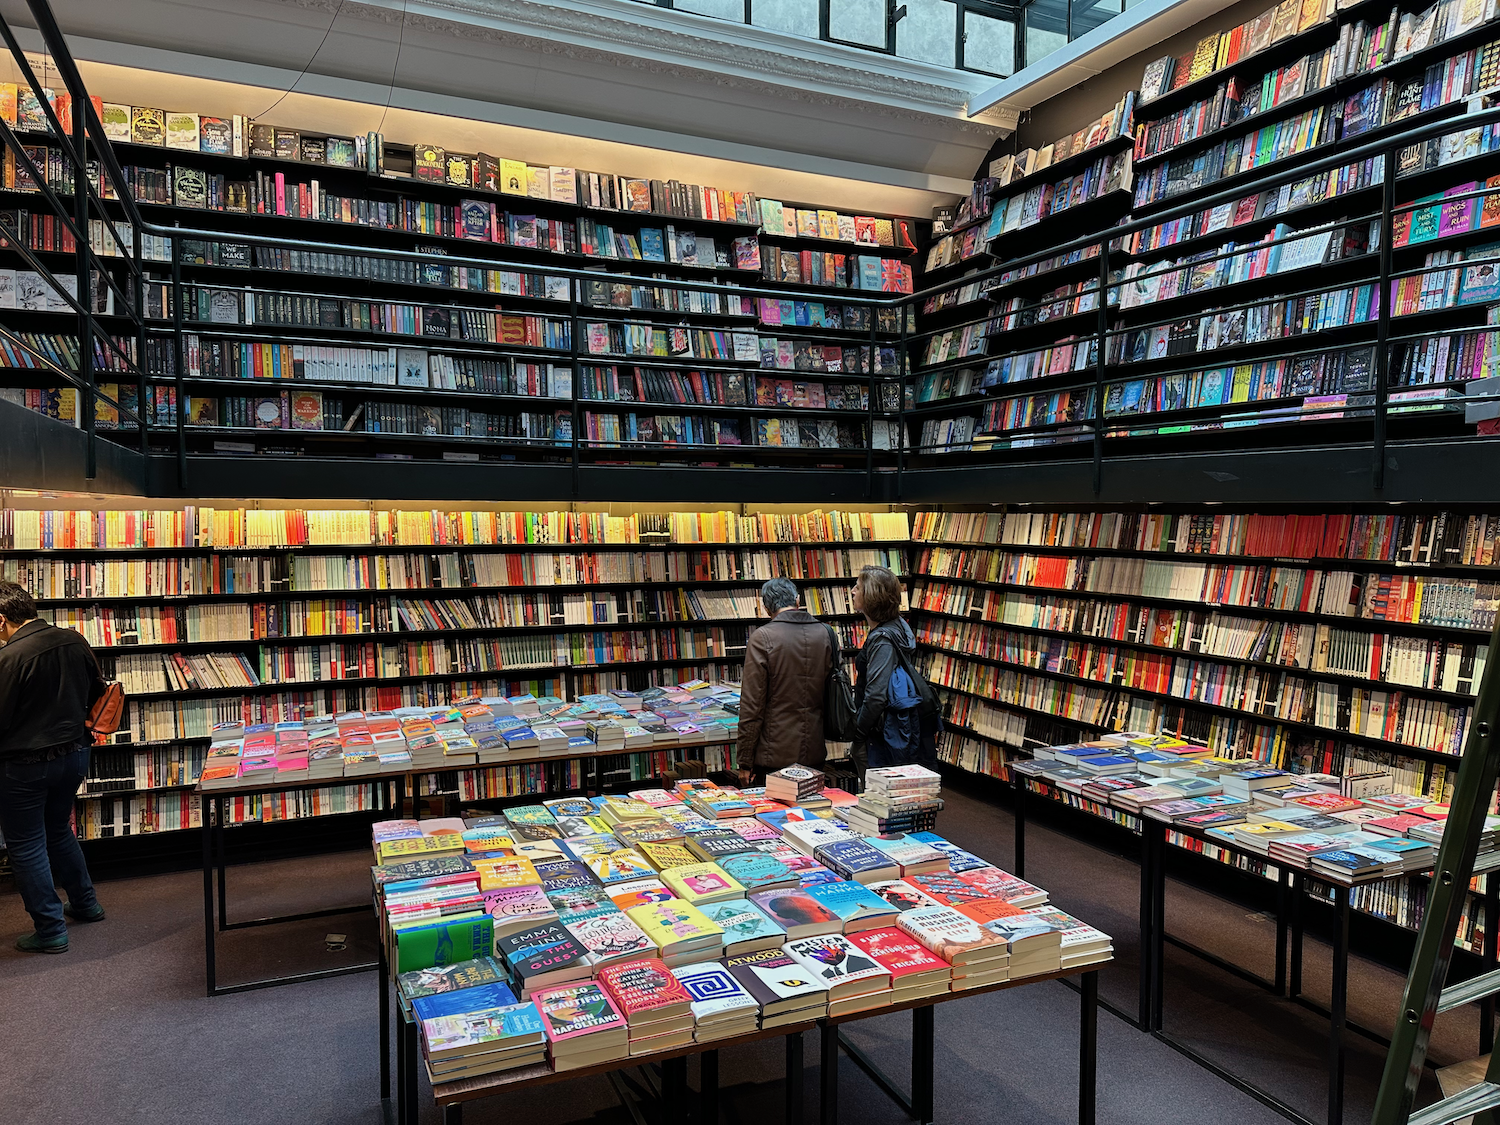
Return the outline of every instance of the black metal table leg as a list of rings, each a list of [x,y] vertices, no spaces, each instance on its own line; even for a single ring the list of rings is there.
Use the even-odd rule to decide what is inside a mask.
[[[461,1125],[463,1116],[462,1103],[453,1103],[443,1107],[443,1125]]]
[[[1276,895],[1276,937],[1274,989],[1276,995],[1281,996],[1285,994],[1287,982],[1287,961],[1286,948],[1288,932],[1287,911],[1288,885],[1288,870],[1281,866],[1278,870],[1278,883]]]
[[[785,1098],[785,1120],[788,1125],[802,1125],[804,1100],[804,1065],[802,1032],[785,1036],[786,1052]]]
[[[211,833],[212,801],[200,801],[203,877],[204,921],[206,988],[207,995],[213,997],[216,989],[216,942],[212,838]]]
[[[225,800],[221,797],[215,797],[215,856],[218,897],[218,928],[221,933],[229,928],[227,917],[227,884],[224,831]]]
[[[420,1118],[418,1106],[418,1097],[420,1085],[420,1059],[415,1021],[403,1020],[401,1037],[406,1077],[406,1102],[404,1120],[407,1125],[416,1125]]]
[[[1166,879],[1165,874],[1165,826],[1155,820],[1151,821],[1153,859],[1152,864],[1152,880],[1153,884],[1151,969],[1153,985],[1152,1008],[1149,1027],[1159,1031],[1163,1025],[1164,986],[1165,912]]]
[[[1292,875],[1291,903],[1290,962],[1289,973],[1288,996],[1294,999],[1300,995],[1302,990],[1302,967],[1303,953],[1305,880],[1301,872]]]
[[[1093,970],[1082,975],[1080,991],[1081,1001],[1080,1016],[1078,1125],[1094,1125],[1096,1116],[1097,1032],[1098,992],[1098,970]]]
[[[380,1095],[383,1102],[388,1100],[391,1095],[390,1049],[391,1045],[390,1027],[391,1011],[389,990],[391,986],[387,965],[384,945],[382,943],[378,957],[378,975],[380,1039]]]
[[[661,1090],[662,1118],[664,1125],[684,1125],[686,1118],[685,1092],[686,1086],[687,1058],[684,1056],[665,1060],[661,1063]]]
[[[1151,846],[1152,834],[1143,816],[1140,828],[1140,868],[1139,905],[1138,1026],[1144,1030],[1149,1028],[1154,994],[1153,937],[1154,927],[1155,849]]]
[[[1333,942],[1331,985],[1329,1082],[1327,1125],[1342,1125],[1343,1110],[1345,1055],[1344,1033],[1346,1017],[1348,985],[1348,947],[1350,916],[1350,887],[1335,884],[1334,899],[1336,914]]]
[[[1015,795],[1015,804],[1013,822],[1013,856],[1014,874],[1019,878],[1025,879],[1026,819],[1026,786],[1023,779],[1015,778],[1013,782]]]
[[[912,1064],[911,1087],[912,1115],[920,1125],[930,1125],[934,1116],[934,1056],[935,1044],[934,1017],[935,1005],[928,1005],[912,1009]]]
[[[701,1125],[717,1125],[719,1115],[718,1086],[719,1054],[717,1050],[704,1051],[700,1056],[700,1086],[699,1101]]]
[[[820,1108],[819,1113],[820,1125],[837,1125],[838,1115],[838,1093],[839,1041],[837,1028],[824,1021],[820,1030]]]

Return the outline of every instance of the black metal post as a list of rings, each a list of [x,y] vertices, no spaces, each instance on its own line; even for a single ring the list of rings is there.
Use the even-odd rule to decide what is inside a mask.
[[[419,1118],[418,1097],[420,1085],[420,1068],[417,1030],[414,1020],[403,1020],[402,1037],[407,1077],[406,1090],[405,1115],[404,1120],[410,1125],[417,1125]]]
[[[227,917],[227,863],[225,855],[224,828],[225,803],[223,798],[215,796],[214,801],[216,810],[215,825],[215,862],[218,893],[218,927],[221,933],[230,928]]]
[[[802,1125],[804,1101],[804,1068],[803,1037],[801,1031],[785,1036],[786,1057],[785,1064],[785,1122],[789,1125]]]
[[[453,1103],[443,1107],[443,1125],[462,1125],[463,1112],[462,1107],[462,1103]]]
[[[387,962],[384,942],[380,942],[378,957],[378,977],[380,1038],[380,1089],[382,1102],[388,1101],[391,1094],[390,1049],[390,1023],[391,1017],[390,994],[391,983]]]
[[[1287,995],[1294,1000],[1301,994],[1302,988],[1303,941],[1304,933],[1304,901],[1306,892],[1304,876],[1299,872],[1292,874],[1290,929],[1291,927],[1289,977]]]
[[[1343,885],[1334,885],[1334,903],[1336,915],[1333,939],[1331,982],[1328,1107],[1327,1125],[1342,1125],[1345,1063],[1344,1028],[1345,1030],[1348,987],[1348,950],[1350,915],[1350,887]]]
[[[148,338],[145,325],[143,251],[143,237],[138,226],[132,225],[132,251],[135,261],[132,295],[137,332],[137,361],[138,391],[137,407],[140,429],[139,438],[143,464],[143,473],[147,471],[144,460],[149,454],[149,440],[148,429],[153,411],[147,409],[153,392],[149,384],[148,359]],[[103,186],[103,173],[101,173],[101,190]],[[143,490],[147,483],[143,479]]]
[[[934,1019],[935,1005],[926,1005],[912,1009],[912,1063],[911,1086],[912,1115],[920,1125],[930,1125],[934,1116],[934,1062],[935,1040]]]
[[[77,159],[73,169],[74,217],[81,238],[76,247],[77,299],[81,310],[79,314],[79,375],[86,389],[86,402],[80,403],[86,434],[85,477],[91,481],[97,477],[97,445],[96,422],[97,407],[94,347],[93,291],[89,247],[89,186],[87,178],[87,142],[84,113],[72,113],[73,141]]]
[[[819,1115],[820,1125],[838,1125],[838,1092],[839,1040],[837,1027],[824,1020],[820,1030],[820,1106]],[[710,1118],[709,1125],[714,1125]]]
[[[1287,911],[1288,887],[1288,870],[1284,867],[1279,867],[1276,900],[1276,939],[1274,989],[1277,996],[1285,995],[1287,979],[1287,953],[1286,949],[1288,932]]]
[[[661,1065],[661,1086],[662,1118],[665,1125],[683,1125],[686,1120],[686,1106],[685,1101],[687,1060],[684,1055],[675,1058],[664,1060]]]
[[[1026,800],[1027,788],[1025,779],[1017,776],[1012,772],[1015,800],[1015,807],[1013,821],[1013,860],[1014,874],[1021,879],[1025,879],[1026,841]]]
[[[216,966],[213,862],[212,841],[210,836],[213,801],[200,801],[200,812],[202,844],[205,966],[207,995],[213,996],[216,988]]]
[[[1140,827],[1140,875],[1138,921],[1140,937],[1138,979],[1138,1026],[1144,1030],[1151,1026],[1152,1001],[1155,994],[1152,954],[1154,926],[1155,850],[1151,845],[1152,835],[1146,824],[1146,818],[1142,815]]]
[[[576,498],[580,493],[580,436],[581,414],[579,406],[579,391],[581,376],[579,344],[579,291],[582,284],[581,279],[573,278],[569,280],[570,366],[571,455],[572,494]]]
[[[178,485],[186,490],[188,482],[185,424],[186,410],[185,397],[185,350],[183,334],[183,296],[181,261],[181,245],[176,235],[171,235],[167,241],[171,258],[172,287],[171,292],[172,307],[171,311],[174,349],[175,394],[176,398],[175,423],[177,443]]]
[[[1385,474],[1385,449],[1387,437],[1388,369],[1388,342],[1391,312],[1390,278],[1392,270],[1392,249],[1396,151],[1388,150],[1383,156],[1382,202],[1380,219],[1379,294],[1375,372],[1375,410],[1373,432],[1373,487],[1378,490],[1383,489]]]
[[[1106,237],[1100,241],[1100,265],[1098,279],[1098,313],[1096,321],[1097,347],[1095,370],[1095,386],[1093,450],[1093,492],[1096,497],[1102,493],[1102,473],[1104,434],[1105,375],[1107,360],[1108,328],[1108,278],[1109,242]]]
[[[719,1065],[719,1054],[716,1049],[703,1052],[699,1057],[700,1063],[700,1091],[699,1095],[700,1121],[703,1125],[717,1125],[719,1114],[719,1087],[718,1083]]]
[[[899,307],[900,333],[897,355],[897,369],[899,373],[897,409],[897,456],[895,490],[896,501],[901,500],[906,436],[904,415],[907,381],[911,374],[907,345],[908,313],[914,313],[914,305],[903,302]]]
[[[1094,1125],[1096,1114],[1097,1042],[1098,997],[1098,969],[1083,973],[1080,983],[1080,1017],[1078,1125]]]
[[[1163,1025],[1164,992],[1165,908],[1166,884],[1165,864],[1166,828],[1161,822],[1142,816],[1143,828],[1149,824],[1152,837],[1153,860],[1152,865],[1154,891],[1153,895],[1151,947],[1153,989],[1152,1006],[1149,1028],[1160,1032]]]
[[[878,322],[878,311],[872,306],[866,306],[870,319],[869,359],[867,367],[868,413],[868,427],[866,449],[867,454],[865,492],[866,500],[873,496],[874,455],[874,431],[879,394],[876,376],[878,349],[876,329]],[[826,13],[826,0],[823,7]]]

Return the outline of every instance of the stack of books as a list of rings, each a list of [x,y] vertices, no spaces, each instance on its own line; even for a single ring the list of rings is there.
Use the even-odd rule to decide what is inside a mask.
[[[531,1003],[515,1004],[426,1018],[420,1022],[422,1050],[430,1081],[435,1084],[542,1063],[547,1057],[544,1023],[536,1007]]]
[[[695,1020],[695,1042],[704,1042],[752,1033],[759,1027],[760,1005],[724,965],[716,961],[686,966],[675,970],[675,975],[692,1000],[692,1010]]]
[[[828,1015],[835,1016],[885,1006],[890,1002],[892,973],[846,936],[834,934],[790,941],[784,947],[784,953],[827,989]]]
[[[897,919],[898,927],[952,966],[952,991],[959,991],[999,982],[1009,978],[1009,944],[1005,937],[995,933],[951,907],[933,906],[903,912]]]
[[[866,770],[864,791],[853,806],[840,809],[839,814],[853,829],[870,836],[896,834],[930,827],[943,805],[939,795],[941,787],[940,775],[923,767],[913,765]]]
[[[648,1054],[693,1042],[695,1026],[691,997],[666,965],[658,959],[643,959],[609,966],[597,973],[598,982],[628,1022],[630,1055]]]
[[[811,799],[820,797],[825,784],[825,778],[823,772],[798,765],[793,765],[771,773],[766,777],[765,796],[789,805],[803,805]],[[815,803],[827,808],[828,802],[824,799]]]
[[[571,1070],[630,1057],[629,1024],[598,983],[588,981],[537,992],[533,997],[535,1008],[541,1015],[554,1071]]]
[[[726,959],[725,966],[738,983],[748,992],[761,1008],[760,1028],[765,1029],[823,1018],[828,1012],[828,988],[782,949],[773,949]]]

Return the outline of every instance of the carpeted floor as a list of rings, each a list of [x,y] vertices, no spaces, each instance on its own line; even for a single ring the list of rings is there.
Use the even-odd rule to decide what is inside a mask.
[[[245,1125],[376,1125],[380,1120],[376,979],[373,972],[208,1000],[204,994],[201,874],[182,873],[107,882],[99,890],[110,917],[104,924],[73,927],[71,952],[62,956],[22,955],[9,944],[30,925],[14,893],[0,894],[0,1026],[6,1060],[0,1075],[0,1120],[7,1125],[40,1125],[76,1117],[116,1125],[134,1122]],[[1052,982],[946,1003],[936,1012],[938,1122],[1068,1125],[1076,1121],[1078,996]],[[1326,1101],[1327,1021],[1169,946],[1165,1027],[1226,1066],[1321,1121]],[[1284,1119],[1156,1040],[1102,1011],[1099,1020],[1099,1122],[1103,1125],[1269,1125]],[[1028,838],[1028,878],[1051,891],[1054,902],[1114,935],[1118,959],[1102,973],[1101,994],[1128,1011],[1135,1010],[1138,871],[1130,861],[1033,823]],[[219,941],[221,982],[364,960],[374,943],[373,919],[363,913],[222,935]],[[232,917],[291,912],[368,899],[367,852],[236,867],[229,872]],[[1175,934],[1269,976],[1274,925],[1209,893],[1174,883],[1169,886],[1168,927]],[[466,1122],[627,1125],[632,1119],[605,1078],[588,1078],[469,1106]],[[758,1125],[782,1119],[783,1042],[777,1039],[721,1056],[722,1111],[725,1125]],[[1011,816],[987,800],[951,793],[938,828],[955,841],[1004,867],[1011,861]],[[1403,984],[1399,975],[1354,959],[1350,993],[1351,1020],[1387,1030]],[[908,1119],[846,1058],[840,1072],[842,1117],[865,1125],[898,1125]],[[891,1072],[902,1076],[911,1019],[903,1014],[864,1020],[847,1033]],[[1383,1055],[1375,1043],[1349,1036],[1347,1122],[1368,1120]],[[1478,1020],[1472,1007],[1440,1018],[1432,1052],[1437,1063],[1452,1063],[1475,1054]],[[1308,996],[1327,1002],[1328,948],[1309,940],[1304,975]],[[817,1110],[818,1042],[810,1033],[805,1046],[808,1121]],[[323,939],[331,932],[348,935],[348,949],[329,953]],[[424,1089],[423,1125],[440,1120]]]

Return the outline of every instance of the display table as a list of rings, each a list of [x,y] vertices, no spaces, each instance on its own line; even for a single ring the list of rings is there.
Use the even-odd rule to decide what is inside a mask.
[[[1288,1118],[1309,1125],[1321,1125],[1271,1093],[1244,1080],[1164,1029],[1165,946],[1169,943],[1259,987],[1329,1018],[1326,1125],[1343,1125],[1345,1040],[1351,1031],[1387,1047],[1390,1041],[1378,1032],[1351,1022],[1347,1016],[1351,898],[1353,886],[1326,879],[1318,880],[1333,888],[1334,925],[1332,942],[1330,1004],[1326,1007],[1302,995],[1302,978],[1306,906],[1309,902],[1330,903],[1307,886],[1317,875],[1254,850],[1134,812],[1125,813],[1138,824],[1119,826],[1139,835],[1141,966],[1139,976],[1139,1009],[1134,1017],[1105,1003],[1106,1008]],[[1228,960],[1170,934],[1166,926],[1166,861],[1169,829],[1276,870],[1276,941],[1273,979],[1268,980]],[[1057,786],[1036,776],[1015,785],[1015,874],[1024,879],[1027,806],[1032,801],[1052,801],[1087,815],[1096,815],[1065,802]],[[1479,1039],[1480,1054],[1493,1047],[1494,999],[1483,1000]],[[1500,914],[1500,880],[1492,873],[1485,880],[1485,917]],[[1486,930],[1482,953],[1482,973],[1497,967],[1497,932]],[[1500,871],[1500,851],[1481,856],[1475,873]],[[1407,872],[1390,879],[1410,878],[1414,873]]]
[[[933,1122],[934,1055],[935,1051],[934,1017],[937,1006],[969,997],[1049,981],[1077,978],[1081,997],[1079,1039],[1078,1118],[1080,1125],[1093,1125],[1095,1120],[1098,967],[1104,963],[1017,979],[830,1018],[824,1018],[556,1073],[542,1064],[437,1085],[433,1089],[434,1102],[443,1109],[443,1125],[460,1125],[464,1103],[502,1095],[517,1089],[597,1075],[613,1076],[637,1067],[661,1065],[661,1110],[666,1125],[677,1125],[685,1119],[687,1097],[686,1058],[701,1055],[698,1121],[712,1125],[717,1119],[717,1052],[780,1036],[786,1039],[786,1120],[789,1125],[801,1125],[803,1117],[803,1033],[817,1028],[821,1034],[820,1125],[838,1125],[838,1055],[841,1047],[885,1092],[922,1125]],[[897,1084],[840,1035],[840,1028],[864,1019],[906,1011],[912,1012],[910,1095],[902,1094]],[[414,1125],[418,1118],[417,1095],[422,1067],[415,1025],[398,1014],[397,1059],[398,1082],[396,1116],[399,1125]],[[387,1019],[388,1001],[382,1001],[382,1020]],[[383,993],[394,987],[387,979]]]
[[[379,961],[265,978],[231,985],[217,983],[217,933],[359,912],[370,909],[370,902],[287,915],[230,921],[224,848],[224,809],[226,801],[246,796],[311,790],[349,784],[376,785],[375,811],[385,811],[398,818],[404,814],[408,796],[415,802],[415,779],[442,770],[406,769],[300,781],[292,777],[268,778],[242,784],[198,786],[194,791],[202,803],[202,851],[206,990],[210,997],[378,969]],[[734,739],[700,738],[638,748],[518,755],[476,765],[449,768],[478,770],[561,761],[580,761],[596,767],[599,759],[633,753],[732,745]],[[591,769],[583,791],[598,790],[601,781],[597,769]]]

